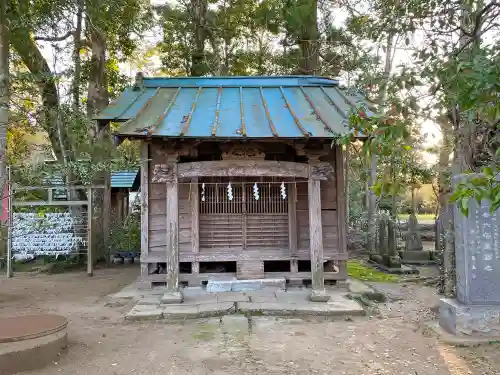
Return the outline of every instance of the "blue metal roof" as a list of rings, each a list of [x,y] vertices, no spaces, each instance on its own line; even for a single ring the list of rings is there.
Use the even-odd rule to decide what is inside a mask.
[[[111,188],[132,188],[136,187],[137,183],[136,182],[138,174],[138,169],[130,171],[120,171],[111,173]]]
[[[331,138],[334,134],[345,133],[348,128],[348,117],[351,110],[363,104],[368,104],[359,94],[340,88],[336,80],[321,77],[307,76],[287,76],[285,77],[194,77],[172,78],[144,78],[140,85],[126,89],[122,94],[98,115],[96,119],[124,122],[116,134],[123,136],[218,138],[310,138]]]

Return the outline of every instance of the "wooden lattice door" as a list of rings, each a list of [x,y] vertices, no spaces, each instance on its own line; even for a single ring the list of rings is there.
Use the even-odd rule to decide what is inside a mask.
[[[288,197],[286,193],[282,195],[282,190],[287,188],[279,182],[261,182],[257,184],[255,190],[255,183],[247,182],[232,182],[228,190],[228,182],[205,182],[200,188],[200,249],[232,248],[237,249],[252,249],[257,250],[263,248],[288,249]]]

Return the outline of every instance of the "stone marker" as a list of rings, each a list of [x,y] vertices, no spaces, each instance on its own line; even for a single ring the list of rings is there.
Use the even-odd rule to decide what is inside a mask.
[[[415,215],[411,214],[408,221],[408,231],[406,235],[406,251],[422,251],[423,247],[421,238],[420,234],[418,230],[418,221]]]
[[[489,210],[490,204],[487,200],[479,204],[474,200],[470,200],[468,218],[461,214],[457,207],[454,208],[456,269],[457,287],[457,299],[441,299],[439,320],[441,327],[453,334],[493,337],[500,337],[500,209],[491,215]],[[462,180],[464,176],[457,176],[454,180],[454,185]]]
[[[379,219],[378,226],[378,249],[380,254],[382,255],[387,253],[388,249],[388,239],[387,228],[388,218],[386,215],[382,215]]]
[[[391,256],[397,256],[397,246],[396,231],[395,224],[393,220],[388,220],[387,225],[387,232],[388,238],[387,242],[388,250],[388,255]]]
[[[419,234],[418,221],[415,215],[411,214],[408,221],[408,228],[407,232],[405,236],[405,250],[402,254],[402,259],[403,263],[416,264],[422,264],[435,263],[434,258],[429,251],[424,251],[420,233]]]

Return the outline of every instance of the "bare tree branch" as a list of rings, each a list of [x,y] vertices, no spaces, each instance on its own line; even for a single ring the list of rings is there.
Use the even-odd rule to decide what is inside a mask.
[[[41,41],[56,42],[63,41],[73,36],[74,32],[73,31],[69,31],[65,34],[60,36],[49,37],[43,36],[35,36],[34,39],[36,41]]]

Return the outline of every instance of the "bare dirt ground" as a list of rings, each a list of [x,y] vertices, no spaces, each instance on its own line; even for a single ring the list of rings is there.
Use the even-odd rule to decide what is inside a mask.
[[[0,316],[37,312],[56,312],[69,318],[69,348],[57,363],[29,374],[113,375],[130,374],[144,375],[251,374],[286,374],[415,375],[497,375],[500,361],[495,355],[500,347],[492,345],[479,348],[454,348],[438,344],[434,338],[423,336],[419,329],[419,323],[435,318],[430,309],[438,300],[432,289],[418,285],[376,285],[389,294],[392,302],[380,305],[380,314],[351,320],[325,321],[287,320],[259,317],[249,321],[241,315],[203,321],[190,321],[183,324],[169,325],[155,322],[125,323],[122,315],[130,306],[106,307],[107,295],[117,291],[136,278],[139,269],[123,267],[97,271],[95,277],[89,278],[83,273],[29,276],[17,274],[14,279],[0,281]]]

